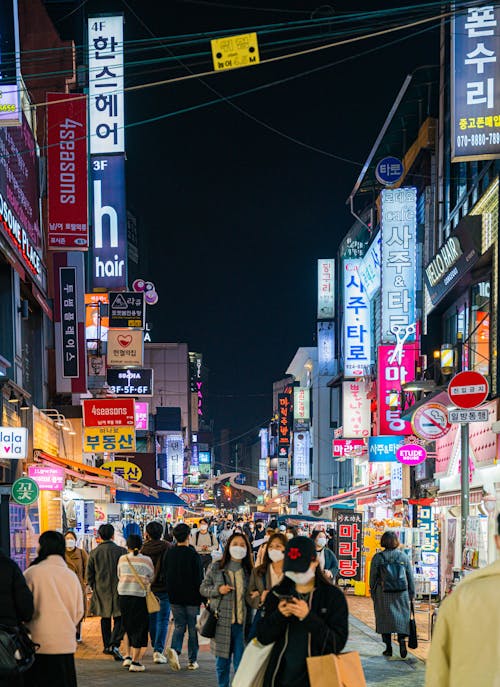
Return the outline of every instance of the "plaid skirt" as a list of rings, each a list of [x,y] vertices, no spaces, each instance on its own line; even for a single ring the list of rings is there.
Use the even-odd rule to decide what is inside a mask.
[[[395,633],[409,635],[410,607],[410,600],[408,591],[392,593],[385,592],[381,589],[381,585],[377,585],[373,599],[376,623],[376,632],[380,634],[390,634]]]

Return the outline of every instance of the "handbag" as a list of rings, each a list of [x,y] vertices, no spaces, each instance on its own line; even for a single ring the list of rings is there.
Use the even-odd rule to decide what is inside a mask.
[[[127,561],[133,572],[134,576],[136,580],[146,593],[145,599],[148,613],[151,614],[156,613],[160,611],[160,602],[158,598],[151,590],[150,585],[145,585],[142,581],[135,568],[127,555]]]
[[[262,687],[264,683],[264,679],[274,645],[274,643],[263,645],[254,638],[247,645],[243,653],[238,669],[233,677],[232,687]]]
[[[26,671],[33,665],[36,652],[40,646],[33,642],[26,628],[22,625],[16,627],[0,625],[0,678],[7,677],[13,677]]]
[[[306,657],[310,687],[366,687],[366,682],[359,654],[357,651],[343,653],[338,655],[334,654]]]
[[[200,616],[200,619],[197,624],[197,630],[200,635],[206,638],[212,639],[215,638],[216,630],[219,614],[219,608],[222,601],[222,596],[215,608],[211,608],[210,600],[206,605]],[[224,570],[222,573],[224,584],[227,584]]]
[[[409,625],[409,633],[408,646],[410,649],[414,649],[418,648],[417,625],[416,627],[415,613],[414,609],[413,600],[411,600],[410,605],[411,611]]]

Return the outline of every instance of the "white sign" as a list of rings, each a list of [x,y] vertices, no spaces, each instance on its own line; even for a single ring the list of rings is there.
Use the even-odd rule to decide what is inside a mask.
[[[318,259],[318,303],[317,320],[328,319],[333,319],[335,311],[335,284],[334,280],[335,276],[334,263],[334,259]]]
[[[359,266],[359,275],[367,295],[370,300],[374,297],[380,287],[381,279],[381,232],[378,233],[361,262]]]
[[[489,420],[489,409],[458,409],[456,410],[448,410],[448,417],[450,423],[463,423],[486,422]]]
[[[309,438],[309,431],[303,432],[295,432],[293,440],[293,478],[298,479],[309,479],[310,475],[309,454],[310,441]]]
[[[322,322],[318,322],[317,336],[318,358],[318,371],[320,376],[331,376],[335,374],[335,368],[334,333],[334,325],[332,321],[328,321]]]
[[[261,449],[261,459],[266,459],[269,455],[269,432],[267,428],[261,428],[259,432]],[[262,480],[263,478],[258,477]]]
[[[382,297],[382,342],[394,342],[394,327],[405,328],[416,322],[416,265],[417,261],[416,212],[417,190],[412,186],[392,190],[388,189],[382,190],[382,247],[381,251],[382,263],[382,277],[381,281]],[[415,332],[408,337],[408,341],[415,340]]]
[[[344,356],[344,377],[361,377],[367,374],[366,369],[371,364],[371,339],[370,316],[370,306],[367,294],[359,275],[360,259],[348,259],[343,262],[344,284],[344,322],[343,326]]]
[[[400,463],[391,463],[391,474],[390,495],[392,500],[398,500],[402,498],[403,494],[403,465]]]
[[[306,387],[294,388],[294,420],[305,421],[310,419],[310,390]]]
[[[4,427],[0,427],[0,459],[8,459],[13,460],[26,459],[27,455],[27,428],[22,427],[18,428]]]
[[[278,484],[278,494],[287,494],[289,491],[289,478],[288,461],[288,457],[278,457],[278,468],[277,472]]]
[[[258,480],[261,481],[266,481],[267,484],[268,476],[267,459],[259,459],[259,475]]]
[[[182,435],[169,435],[166,437],[167,453],[167,481],[172,484],[175,483],[182,483],[184,470],[184,444]]]
[[[89,120],[90,154],[95,155],[114,153],[123,153],[125,149],[124,138],[124,57],[123,34],[123,16],[96,16],[88,18],[89,79]]]
[[[364,438],[370,436],[371,420],[371,401],[368,399],[364,383],[360,383],[356,381],[348,381],[342,383],[342,402],[343,414],[342,418],[343,426],[343,436],[347,438]]]

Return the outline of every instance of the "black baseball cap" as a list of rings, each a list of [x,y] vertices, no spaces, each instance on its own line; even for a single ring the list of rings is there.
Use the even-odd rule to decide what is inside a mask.
[[[317,558],[315,543],[307,537],[301,536],[296,536],[289,540],[285,549],[285,555],[283,571],[290,571],[299,573],[306,572],[309,568],[312,561]]]

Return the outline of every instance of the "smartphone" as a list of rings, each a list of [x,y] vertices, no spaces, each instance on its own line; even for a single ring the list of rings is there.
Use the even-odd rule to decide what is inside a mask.
[[[295,597],[292,595],[288,595],[280,594],[276,592],[272,592],[277,596],[277,598],[281,600],[292,601]]]

